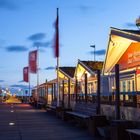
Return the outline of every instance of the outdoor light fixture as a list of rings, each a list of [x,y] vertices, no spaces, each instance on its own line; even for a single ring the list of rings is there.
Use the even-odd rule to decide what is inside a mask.
[[[12,126],[16,124],[14,122],[10,122],[9,125]]]

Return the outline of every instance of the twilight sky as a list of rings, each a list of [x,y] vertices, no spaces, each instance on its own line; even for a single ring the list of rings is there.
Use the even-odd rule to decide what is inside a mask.
[[[109,0],[46,0],[0,0],[0,66],[0,86],[13,87],[23,87],[29,84],[22,82],[23,76],[22,77],[23,67],[28,66],[28,56],[29,52],[36,49],[36,44],[40,44],[39,60],[40,74],[40,83],[44,83],[46,79],[51,80],[56,77],[54,68],[56,65],[56,60],[54,57],[52,48],[54,35],[54,24],[56,17],[56,8],[59,7],[59,15],[60,23],[59,27],[60,33],[60,66],[76,66],[78,59],[85,60],[94,60],[93,49],[89,46],[95,44],[96,48],[96,60],[104,60],[104,54],[107,47],[109,33],[110,27],[114,27],[122,29],[138,29],[135,25],[135,21],[140,14],[140,0],[119,0],[115,1]],[[36,85],[36,75],[31,73],[31,85]]]

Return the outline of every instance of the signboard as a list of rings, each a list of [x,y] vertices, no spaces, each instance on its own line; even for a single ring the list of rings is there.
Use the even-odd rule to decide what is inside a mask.
[[[140,43],[139,42],[137,43],[131,43],[131,44],[125,52],[117,63],[118,64],[120,65],[120,70],[122,70],[135,67],[140,66]]]

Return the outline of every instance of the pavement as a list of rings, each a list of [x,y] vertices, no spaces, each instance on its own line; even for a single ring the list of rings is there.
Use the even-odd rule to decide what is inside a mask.
[[[1,103],[0,106],[0,140],[101,140],[98,138],[96,138],[89,135],[88,131],[72,124],[61,120],[62,119],[58,118],[54,115],[52,115],[48,113],[44,110],[39,109],[35,109],[31,106],[28,104],[16,103]]]

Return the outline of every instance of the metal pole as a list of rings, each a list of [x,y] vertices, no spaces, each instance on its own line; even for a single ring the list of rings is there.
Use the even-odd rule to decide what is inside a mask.
[[[60,106],[59,101],[60,103],[60,99],[59,86],[59,57],[57,57],[57,106],[59,107]]]
[[[28,104],[30,100],[29,101],[30,97],[30,89],[31,91],[30,86],[30,71],[29,73],[30,67],[28,71],[29,83],[29,93],[28,97],[29,95],[28,100]]]
[[[39,95],[39,46],[37,46],[37,107],[38,109],[38,105]]]

